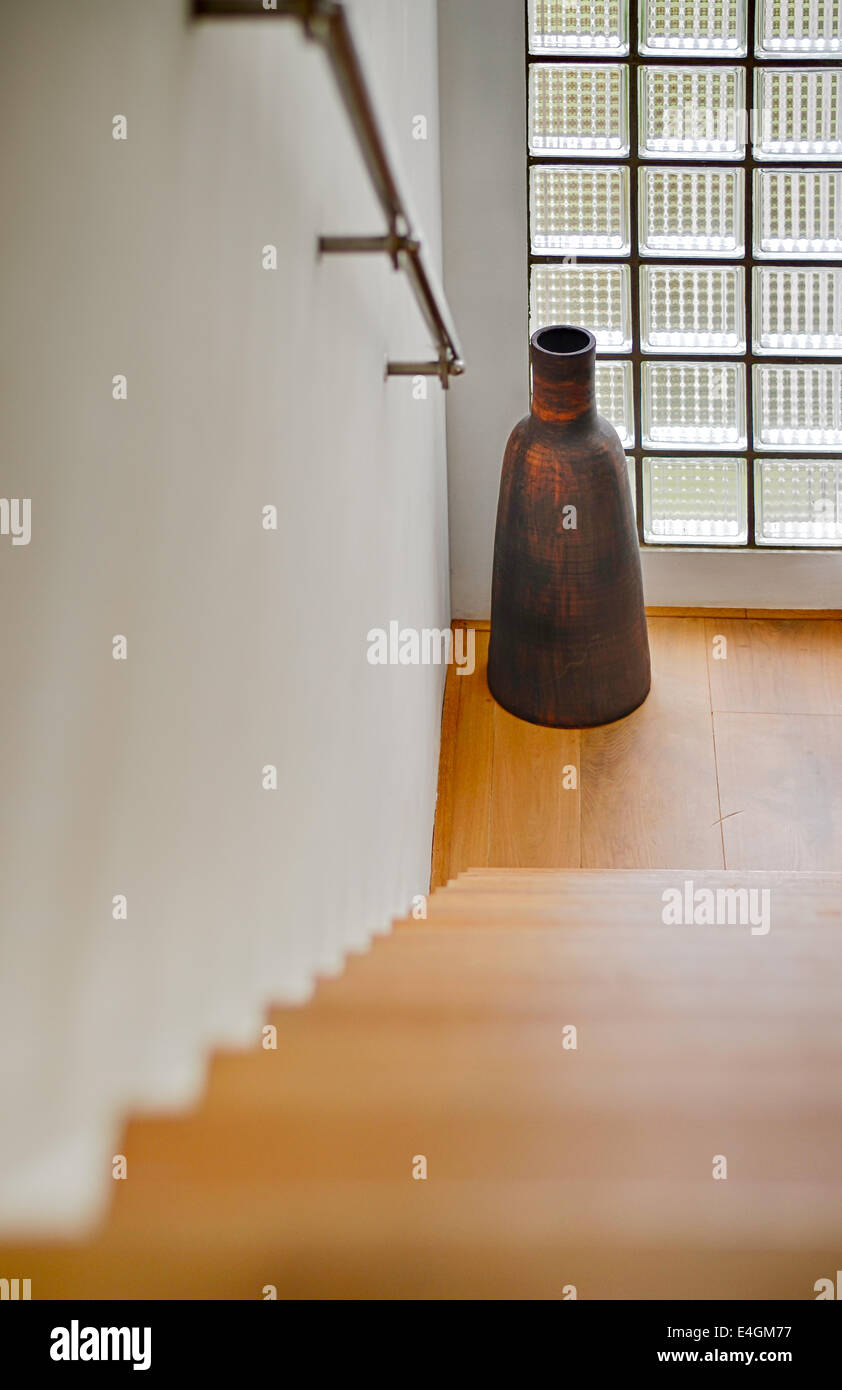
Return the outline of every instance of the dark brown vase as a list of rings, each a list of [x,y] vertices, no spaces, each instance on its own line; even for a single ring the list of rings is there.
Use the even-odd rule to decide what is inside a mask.
[[[596,413],[594,384],[596,340],[588,331],[568,325],[541,329],[530,338],[533,390],[532,412],[514,427],[504,454],[495,538],[488,685],[497,703],[524,720],[553,727],[580,727],[604,724],[627,715],[641,704],[650,689],[650,663],[638,541],[623,449],[615,429]]]

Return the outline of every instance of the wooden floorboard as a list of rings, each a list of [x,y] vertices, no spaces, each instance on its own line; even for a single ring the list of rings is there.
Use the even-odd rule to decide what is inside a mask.
[[[580,732],[545,728],[521,721],[494,703],[494,748],[488,864],[497,866],[540,867],[548,864],[577,868],[580,861],[579,826],[579,786]]]
[[[842,714],[842,622],[809,620],[765,620],[723,621],[707,619],[705,623],[713,710],[740,713]]]
[[[466,719],[457,719],[449,797],[437,812],[448,832],[437,833],[434,884],[472,867],[647,868],[753,866],[842,868],[842,785],[835,783],[836,729],[828,725],[828,767],[811,769],[810,726],[795,722],[793,754],[800,770],[791,777],[751,769],[764,752],[785,761],[778,726],[761,720],[764,715],[842,716],[842,623],[833,614],[734,618],[734,610],[700,609],[669,616],[675,610],[648,611],[653,670],[653,689],[644,705],[625,720],[593,730],[546,730],[515,720],[490,699],[483,674],[488,632],[477,632],[479,662],[475,675],[459,678]],[[578,789],[563,788],[563,767],[578,766]],[[720,714],[751,716],[738,732]],[[789,826],[790,814],[803,815],[801,829]],[[789,798],[775,790],[782,780],[792,789]],[[727,798],[722,800],[720,778],[727,784]],[[738,793],[745,770],[745,797]]]
[[[488,864],[493,764],[494,725],[494,702],[487,685],[488,633],[476,632],[475,669],[472,674],[454,677],[460,683],[458,725],[456,733],[452,782],[453,818],[447,866],[447,878],[453,877],[465,867]]]
[[[838,870],[842,864],[842,717],[793,714],[747,714],[720,712],[714,718],[727,865],[737,868],[778,868],[784,866],[802,870]]]
[[[432,890],[442,885],[448,880],[456,801],[454,791],[456,748],[459,718],[460,690],[462,684],[468,677],[459,675],[454,664],[450,664],[447,669],[442,716],[437,797],[433,842],[431,881]]]
[[[723,867],[712,723],[710,713],[703,619],[649,619],[653,676],[651,693],[639,710],[617,724],[582,731],[581,787],[582,791],[582,868]]]

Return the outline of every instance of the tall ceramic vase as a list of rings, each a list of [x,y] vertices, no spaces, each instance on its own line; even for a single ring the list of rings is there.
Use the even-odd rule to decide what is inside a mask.
[[[557,728],[606,724],[627,715],[642,703],[650,689],[650,663],[638,541],[623,449],[615,429],[597,413],[595,401],[595,338],[586,329],[557,325],[537,331],[530,340],[533,388],[531,413],[516,425],[506,447],[501,480],[495,541],[488,685],[497,702],[521,719]]]

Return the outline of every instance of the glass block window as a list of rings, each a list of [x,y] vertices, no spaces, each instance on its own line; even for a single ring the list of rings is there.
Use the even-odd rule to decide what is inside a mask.
[[[747,538],[745,471],[746,463],[742,457],[707,458],[703,457],[666,456],[662,457],[643,457],[644,496],[644,534],[648,541],[661,544],[727,544],[744,543]]]
[[[711,156],[740,161],[745,155],[745,85],[743,68],[645,65],[638,70],[640,124],[638,143],[640,156],[646,158],[665,156],[707,161]]]
[[[790,352],[801,356],[842,356],[842,267],[762,266],[754,268],[754,303],[753,307],[754,337],[753,350],[756,356]]]
[[[756,536],[758,545],[800,545],[823,546],[842,542],[842,463],[803,458],[787,458],[773,460],[758,460],[755,464],[755,484],[757,521]]]
[[[646,446],[707,444],[711,448],[746,447],[744,368],[742,364],[715,364],[700,362],[664,362],[648,361],[642,367],[642,395],[643,441]]]
[[[586,64],[536,64],[530,66],[529,141],[531,154],[560,155],[588,152],[593,155],[609,156],[626,155],[629,150],[628,121],[628,74],[625,66]]]
[[[603,362],[597,361],[595,373],[595,394],[598,413],[610,421],[616,430],[623,445],[628,448],[633,445],[635,437],[635,415],[633,399],[632,362]]]
[[[626,455],[626,464],[627,474],[631,496],[633,509],[636,516],[636,494],[635,471],[635,457]]]
[[[567,54],[583,56],[622,55],[629,53],[628,22],[628,6],[621,0],[594,0],[571,3],[571,0],[530,0],[528,8],[529,53],[535,55]]]
[[[553,166],[539,165],[530,170],[530,214],[532,251],[540,253],[552,252],[601,254],[627,256],[631,248],[629,200],[629,171],[627,167]]]
[[[756,160],[829,159],[842,157],[842,70],[829,68],[815,69],[798,67],[781,69],[759,68],[755,70],[755,142],[754,156]]]
[[[776,170],[759,168],[754,171],[755,195],[753,210],[754,234],[754,258],[759,259],[819,259],[842,260],[842,170]]]
[[[770,0],[758,8],[757,23],[756,55],[761,58],[779,58],[842,53],[842,0],[797,0]]]
[[[768,448],[788,450],[792,448],[842,450],[842,366],[762,364],[754,367],[755,442]]]
[[[638,246],[641,256],[721,257],[731,259],[741,258],[744,254],[744,171],[740,169],[720,169],[670,168],[643,165],[639,169],[639,229]]]
[[[724,353],[743,353],[745,349],[745,312],[744,273],[742,267],[715,266],[653,265],[641,267],[640,306],[641,343],[646,352],[684,352],[694,349],[704,351],[714,348]]]
[[[549,323],[587,323],[595,337],[598,352],[608,349],[627,351],[631,348],[630,271],[628,266],[535,265],[532,269],[531,307],[533,332]]]
[[[528,117],[529,331],[559,322],[588,327],[597,339],[597,407],[618,429],[629,460],[642,545],[836,547],[842,541],[842,0],[527,0]]]
[[[640,40],[637,51],[645,55],[678,54],[682,56],[743,56],[746,52],[746,20],[743,0],[640,0]]]

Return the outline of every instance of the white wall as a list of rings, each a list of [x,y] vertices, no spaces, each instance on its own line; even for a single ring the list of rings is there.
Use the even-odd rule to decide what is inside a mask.
[[[491,572],[498,489],[504,447],[513,425],[529,410],[527,220],[526,211],[525,6],[522,0],[439,0],[439,22],[445,287],[459,330],[468,367],[465,377],[448,395],[447,425],[453,617],[488,618],[490,610]]]
[[[462,383],[448,394],[447,431],[451,533],[451,580],[454,617],[488,619],[490,611],[491,576],[498,487],[504,447],[512,426],[528,411],[528,320],[525,22],[525,0],[439,0],[445,283],[470,370]],[[645,602],[654,606],[839,607],[842,602],[842,553],[730,551],[642,550]]]
[[[449,614],[443,396],[432,380],[427,401],[414,401],[409,379],[383,381],[385,357],[427,355],[428,340],[407,284],[381,257],[316,260],[316,235],[383,229],[322,53],[288,20],[190,22],[183,0],[37,0],[2,6],[0,139],[7,224],[1,260],[4,454],[0,495],[32,498],[32,543],[17,548],[0,536],[0,879],[2,883],[0,1224],[5,1230],[84,1221],[110,1194],[110,1162],[126,1105],[182,1105],[199,1091],[209,1046],[258,1041],[267,1001],[305,999],[315,972],[337,970],[348,948],[362,948],[428,884],[443,677],[441,668],[370,667],[364,637],[370,626],[446,624]],[[426,232],[438,251],[439,206],[435,0],[356,0],[357,29]],[[279,245],[278,272],[261,269],[261,247]],[[278,533],[261,529],[262,506],[280,508]],[[111,660],[112,635],[128,636],[128,662]],[[261,789],[261,768],[278,765],[279,791]],[[127,374],[128,401],[112,401],[111,378]],[[414,114],[428,115],[429,140],[411,139]],[[112,896],[128,895],[128,921],[112,920]],[[127,115],[128,141],[112,140],[112,115]]]

